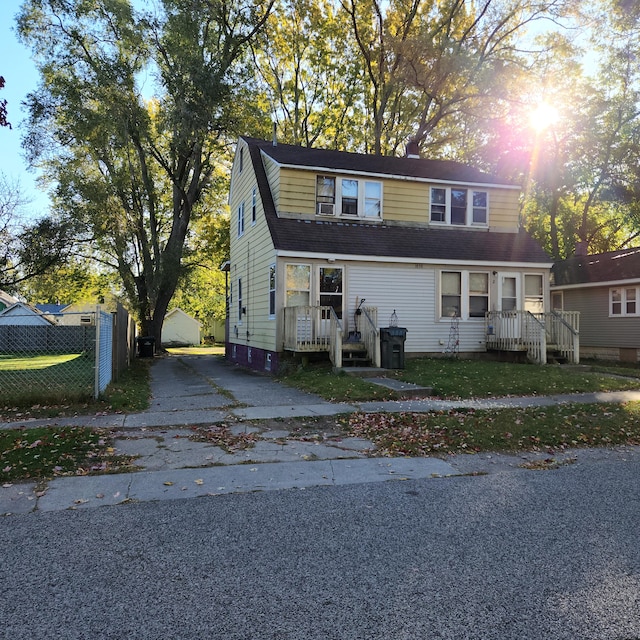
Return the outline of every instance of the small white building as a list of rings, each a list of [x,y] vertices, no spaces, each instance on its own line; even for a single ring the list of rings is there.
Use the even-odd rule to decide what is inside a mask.
[[[201,323],[197,320],[179,308],[174,308],[166,314],[163,325],[161,339],[163,345],[168,346],[184,346],[199,345],[201,340]]]

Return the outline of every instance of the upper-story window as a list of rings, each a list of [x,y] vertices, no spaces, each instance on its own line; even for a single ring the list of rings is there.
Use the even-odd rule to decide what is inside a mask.
[[[460,188],[431,187],[430,222],[462,226],[480,225],[486,226],[488,222],[488,193],[484,191]]]
[[[255,187],[252,192],[252,202],[251,221],[252,225],[255,225],[257,221],[257,191]]]
[[[244,234],[245,224],[244,215],[245,209],[245,205],[243,201],[238,207],[237,222],[237,232],[238,238]]]
[[[318,215],[368,218],[373,219],[382,217],[382,186],[381,182],[350,178],[337,178],[333,176],[316,176],[316,211]]]

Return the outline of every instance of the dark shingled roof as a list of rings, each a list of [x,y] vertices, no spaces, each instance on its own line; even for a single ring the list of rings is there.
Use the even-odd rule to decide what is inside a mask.
[[[275,147],[272,142],[246,137],[242,137],[249,145],[259,147],[267,155],[280,164],[311,168],[322,168],[338,171],[354,171],[393,176],[405,176],[424,179],[483,184],[498,184],[508,186],[518,186],[499,178],[482,172],[474,168],[454,161],[434,160],[419,158],[380,156],[303,147],[278,143]]]
[[[505,233],[449,228],[436,228],[358,223],[354,222],[282,218],[278,218],[259,149],[267,145],[271,152],[271,143],[245,138],[249,145],[249,150],[272,239],[277,250],[310,253],[415,259],[471,261],[480,261],[492,264],[501,262],[550,263],[551,259],[526,232]],[[287,155],[295,148],[303,155],[306,150],[285,145],[278,146],[288,147]],[[337,152],[328,152],[332,157],[344,154]]]
[[[584,256],[576,256],[556,263],[552,269],[553,285],[560,286],[628,280],[640,278],[640,248],[634,248]]]

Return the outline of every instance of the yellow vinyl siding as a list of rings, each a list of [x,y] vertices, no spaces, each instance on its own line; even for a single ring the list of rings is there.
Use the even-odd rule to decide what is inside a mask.
[[[229,279],[233,296],[229,312],[229,338],[232,343],[243,344],[253,347],[273,351],[276,346],[276,322],[269,318],[268,269],[270,264],[276,263],[274,248],[264,214],[262,202],[257,191],[256,224],[252,226],[252,198],[253,188],[257,189],[257,182],[246,146],[245,145],[243,171],[239,173],[236,161],[234,168],[232,189],[230,195],[231,219],[231,238]],[[245,205],[245,218],[244,233],[241,237],[237,237],[237,218],[239,204],[244,201]],[[238,317],[237,281],[242,278],[243,299],[242,303],[247,312],[239,322]],[[238,327],[238,337],[235,336],[234,327]]]
[[[425,224],[429,219],[428,213],[429,187],[427,183],[397,180],[383,180],[383,220],[410,223],[415,222]]]
[[[516,231],[519,226],[519,203],[520,191],[514,189],[510,190],[502,189],[489,189],[489,226],[493,228]]]
[[[279,213],[290,213],[315,215],[316,190],[316,177],[319,173],[307,171],[294,170],[283,168],[280,172],[280,189],[279,200],[275,207]]]
[[[429,183],[416,181],[372,178],[364,175],[356,179],[379,181],[383,184],[383,220],[410,223],[429,224],[430,190],[431,186],[450,186],[436,183]],[[316,176],[323,172],[285,168],[281,168],[276,208],[279,214],[315,215],[316,201]],[[476,186],[468,189],[483,190],[489,192],[489,226],[493,228],[517,230],[519,222],[519,189],[505,189]],[[335,175],[339,178],[344,174],[326,172],[327,175]],[[270,183],[275,184],[275,179],[270,178]]]

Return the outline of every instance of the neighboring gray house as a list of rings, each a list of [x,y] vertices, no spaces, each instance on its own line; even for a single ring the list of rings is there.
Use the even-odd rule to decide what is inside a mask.
[[[47,326],[53,324],[50,320],[34,307],[25,303],[18,302],[0,311],[0,326],[6,325],[37,326]]]
[[[598,254],[573,257],[555,264],[552,269],[551,300],[553,309],[580,311],[580,356],[638,362],[640,351],[640,247]]]

